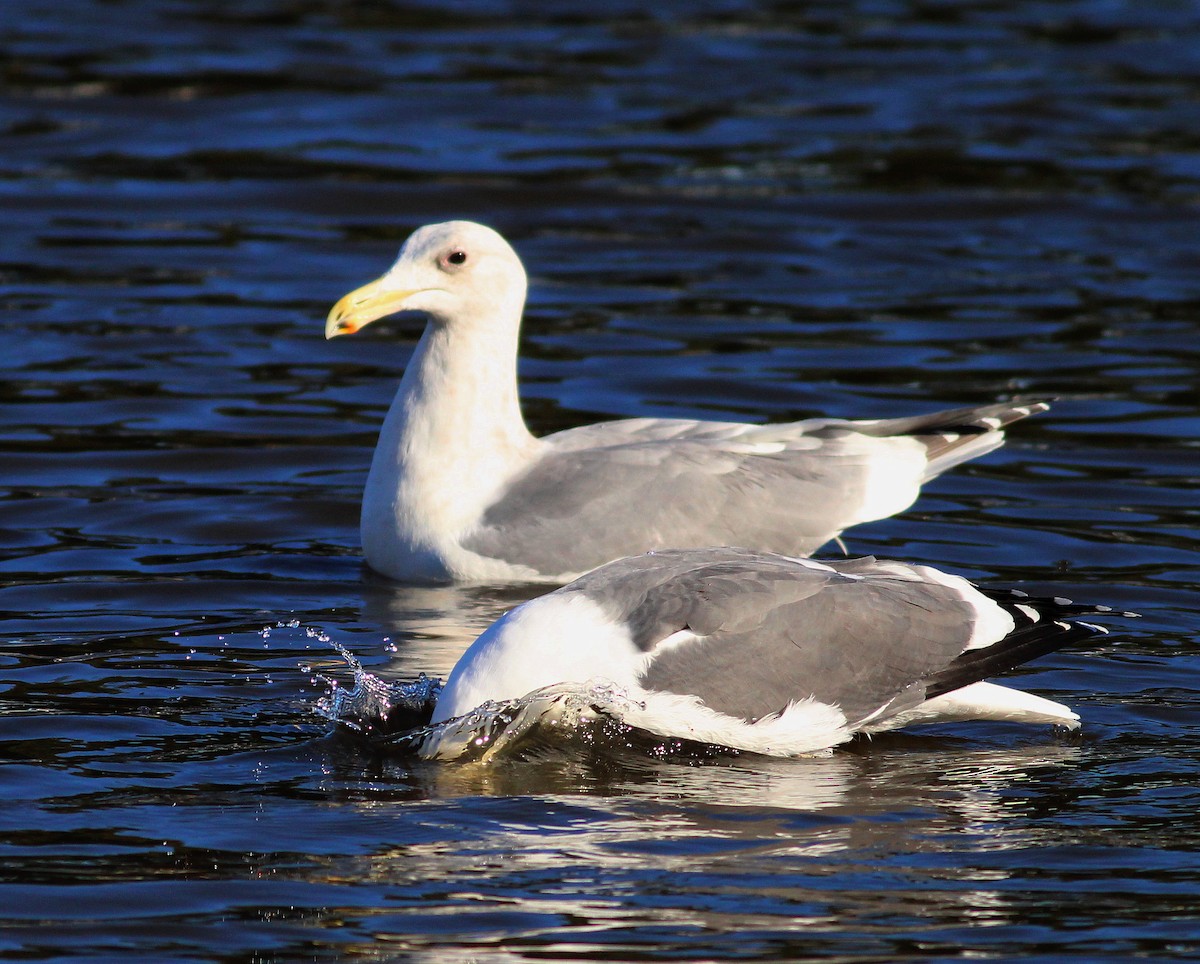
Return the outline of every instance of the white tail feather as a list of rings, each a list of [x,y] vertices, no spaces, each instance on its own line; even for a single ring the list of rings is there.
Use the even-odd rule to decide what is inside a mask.
[[[1079,716],[1067,706],[1029,693],[985,681],[981,681],[928,700],[914,708],[865,728],[863,732],[879,732],[916,724],[977,720],[1054,724],[1077,730],[1080,725]]]

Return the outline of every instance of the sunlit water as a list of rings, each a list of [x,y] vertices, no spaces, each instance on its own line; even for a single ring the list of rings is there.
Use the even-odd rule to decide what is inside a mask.
[[[978,957],[1095,961],[1200,956],[1200,722],[1196,616],[1200,385],[1200,10],[1195,3],[755,3],[721,0],[679,5],[469,2],[452,5],[18,0],[0,5],[0,325],[0,371],[0,957],[27,960],[876,960]],[[1019,424],[1005,449],[937,481],[904,516],[846,533],[848,550],[934,564],[976,579],[1142,612],[1097,643],[1048,657],[1013,677],[1082,714],[1081,735],[983,724],[890,735],[818,759],[783,761],[651,749],[621,740],[544,741],[492,763],[420,760],[331,728],[316,707],[353,680],[334,643],[384,681],[443,676],[483,626],[534,591],[528,587],[399,588],[362,570],[357,545],[357,501],[377,429],[414,341],[404,320],[326,344],[320,333],[330,303],[383,269],[413,226],[456,216],[488,222],[512,238],[534,279],[520,367],[527,419],[538,433],[605,417],[647,414],[766,419],[907,414],[1027,393],[1060,397],[1052,412]]]

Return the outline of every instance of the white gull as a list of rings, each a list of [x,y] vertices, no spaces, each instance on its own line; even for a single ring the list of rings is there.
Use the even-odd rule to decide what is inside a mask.
[[[401,581],[564,581],[612,559],[654,548],[742,544],[804,556],[855,524],[888,517],[912,505],[923,482],[1001,445],[1006,424],[1048,408],[1044,402],[1003,403],[886,420],[854,421],[826,418],[767,425],[660,418],[637,418],[586,425],[538,438],[528,431],[520,410],[516,370],[518,334],[528,284],[517,254],[498,233],[477,223],[459,221],[420,227],[404,244],[396,262],[381,278],[344,296],[328,314],[326,337],[352,333],[376,319],[401,311],[423,312],[429,318],[382,427],[363,495],[360,533],[366,561],[373,569]]]
[[[875,733],[909,725],[964,720],[991,720],[1079,727],[1079,716],[1061,703],[984,680],[1072,642],[1106,631],[1077,617],[1088,614],[1114,614],[1109,608],[1027,596],[1017,591],[984,589],[930,567],[868,558],[822,562],[736,548],[657,551],[608,563],[567,585],[514,608],[489,627],[459,659],[437,701],[432,722],[442,723],[498,701],[517,700],[550,688],[585,683],[599,693],[615,688],[624,699],[623,723],[654,733],[781,757],[829,750],[858,733]]]

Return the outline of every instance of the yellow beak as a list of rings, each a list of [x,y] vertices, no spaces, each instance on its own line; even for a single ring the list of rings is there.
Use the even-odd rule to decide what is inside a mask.
[[[404,302],[416,291],[387,289],[383,287],[384,278],[379,278],[347,294],[334,305],[327,317],[325,335],[327,339],[341,335],[354,333],[373,321],[404,309]]]

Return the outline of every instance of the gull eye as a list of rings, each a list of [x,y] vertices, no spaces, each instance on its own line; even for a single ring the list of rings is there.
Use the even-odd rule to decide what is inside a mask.
[[[451,251],[442,258],[443,264],[448,267],[456,267],[460,266],[466,262],[468,257],[466,252],[460,249],[456,249]]]

